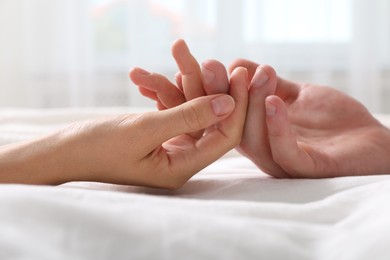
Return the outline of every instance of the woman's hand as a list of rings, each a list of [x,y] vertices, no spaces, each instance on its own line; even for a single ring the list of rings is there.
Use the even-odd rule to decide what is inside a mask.
[[[174,189],[181,186],[200,170],[211,163],[236,146],[240,141],[245,120],[247,104],[247,73],[245,69],[240,68],[233,71],[230,95],[215,95],[197,98],[176,107],[157,112],[152,112],[136,115],[125,115],[112,118],[77,123],[59,132],[43,138],[25,143],[1,147],[0,152],[0,183],[57,184],[72,181],[93,181]],[[204,135],[195,138],[186,133],[197,131],[209,127],[217,123],[218,127],[210,128]]]

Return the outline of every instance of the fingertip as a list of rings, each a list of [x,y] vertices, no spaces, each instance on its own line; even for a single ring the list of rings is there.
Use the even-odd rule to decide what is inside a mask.
[[[246,101],[245,103],[249,102],[248,101],[248,90],[249,86],[248,77],[248,72],[246,68],[242,67],[236,67],[238,68],[234,69],[230,78],[230,93],[235,99],[238,98],[242,100],[245,99]]]
[[[177,39],[172,45],[171,51],[173,56],[176,59],[181,57],[182,55],[190,52],[186,42],[182,39]]]
[[[136,67],[132,67],[132,69],[131,67],[128,73],[129,76],[134,73],[134,70],[136,70]]]
[[[173,46],[181,45],[186,44],[184,39],[180,38],[179,38],[175,40],[172,45]]]
[[[128,74],[130,79],[135,83],[137,84],[138,80],[139,82],[140,77],[143,77],[152,75],[152,73],[142,68],[138,67],[135,67],[131,68]]]
[[[267,118],[271,119],[273,118],[277,118],[280,120],[278,121],[288,120],[288,114],[286,104],[279,96],[273,95],[271,95],[266,97],[265,102],[265,106]]]
[[[276,71],[271,66],[267,65],[259,65],[256,69],[256,70],[251,79],[250,87],[250,91],[253,96],[254,94],[254,98],[258,100],[259,99],[259,95],[262,96],[267,96],[275,93],[277,86],[277,78]]]
[[[242,66],[238,67],[237,67],[232,71],[231,76],[232,77],[237,74],[238,74],[242,73],[241,74],[245,71],[247,71],[245,67],[240,67]]]
[[[277,77],[276,70],[271,66],[267,64],[262,64],[258,66],[257,69],[261,69],[266,72],[269,78],[272,79]]]
[[[220,61],[216,60],[207,60],[202,63],[202,74],[203,86],[207,94],[229,93],[229,81],[227,72],[225,67]]]
[[[181,81],[182,79],[182,75],[180,71],[179,71],[175,73],[175,77],[174,75],[176,81],[180,81],[179,80]]]
[[[134,67],[130,69],[128,73],[129,78],[133,81],[134,81],[135,76],[136,78],[137,70],[138,68],[136,67]]]

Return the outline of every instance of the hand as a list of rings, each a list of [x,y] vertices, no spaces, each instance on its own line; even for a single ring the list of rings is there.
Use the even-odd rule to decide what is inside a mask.
[[[21,144],[1,147],[0,152],[0,183],[57,184],[70,181],[93,181],[174,189],[180,187],[197,172],[217,159],[238,144],[241,138],[247,105],[247,76],[244,68],[233,71],[230,95],[214,95],[195,99],[174,108],[163,111],[134,115],[124,115],[113,118],[77,123],[59,132],[43,138]],[[214,128],[198,139],[193,138],[185,133],[209,127],[220,121],[218,128]]]
[[[179,39],[172,46],[172,54],[180,71],[176,75],[176,80],[177,86],[172,83],[165,77],[159,74],[149,72],[140,68],[135,68],[130,71],[129,75],[133,83],[137,85],[141,94],[156,101],[158,109],[161,110],[174,107],[192,99],[206,95],[217,94],[221,93],[225,94],[229,94],[229,81],[226,69],[220,62],[214,60],[204,62],[201,70],[197,61],[190,52],[184,40]],[[205,129],[189,135],[196,138],[202,135]],[[215,78],[215,72],[219,76]]]
[[[312,178],[389,173],[390,167],[387,162],[390,144],[389,130],[374,119],[364,106],[350,97],[332,88],[307,84],[294,83],[277,77],[275,71],[270,66],[257,64],[243,59],[235,61],[230,67],[229,72],[238,67],[246,67],[250,79],[248,112],[242,139],[238,150],[250,159],[261,169],[265,172],[276,177],[308,177]],[[214,93],[226,93],[228,87],[223,65],[218,62],[212,60],[204,62],[202,71],[205,94]],[[144,86],[156,95],[151,98],[159,102],[163,102],[169,107],[173,104],[178,104],[187,98],[179,91],[168,91],[175,88],[171,83],[171,89],[162,81],[152,87],[150,83],[155,75],[138,81],[141,92]],[[181,81],[178,73],[177,82],[180,90]]]
[[[201,96],[215,94],[229,94],[229,80],[226,69],[223,64],[216,60],[209,60],[202,63],[202,70],[198,63],[189,50],[184,40],[179,39],[172,44],[172,54],[180,71],[176,75],[176,85],[172,83],[164,76],[156,73],[152,73],[140,68],[134,68],[130,71],[129,76],[135,85],[137,85],[141,94],[155,101],[159,110],[175,107],[185,102]]]
[[[230,67],[230,71],[237,67],[246,67],[251,79],[249,94],[249,103],[246,122],[242,140],[239,150],[252,160],[263,171],[277,177],[309,177],[313,178],[355,175],[380,174],[390,173],[388,158],[390,146],[390,137],[389,130],[374,119],[364,106],[350,97],[332,88],[307,84],[293,83],[277,77],[275,72],[270,66],[257,64],[246,60],[237,60]]]

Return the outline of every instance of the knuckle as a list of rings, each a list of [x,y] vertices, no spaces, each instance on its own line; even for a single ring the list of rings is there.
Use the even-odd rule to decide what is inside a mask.
[[[184,108],[184,107],[181,109],[183,118],[185,123],[188,128],[195,131],[203,128],[205,121],[204,117],[199,113],[193,105],[189,105],[188,107]]]
[[[271,129],[273,130],[269,130],[268,133],[269,138],[273,139],[277,139],[281,138],[285,136],[285,134],[282,130],[278,129]]]

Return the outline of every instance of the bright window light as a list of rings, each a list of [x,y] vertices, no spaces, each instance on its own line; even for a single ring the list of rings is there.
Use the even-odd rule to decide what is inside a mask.
[[[314,43],[318,42],[325,43],[341,43],[348,42],[351,37],[351,29],[352,25],[351,20],[352,0],[346,0],[266,0],[260,1],[250,0],[246,0],[244,7],[245,26],[244,33],[245,41],[254,42],[260,41],[274,43]]]

